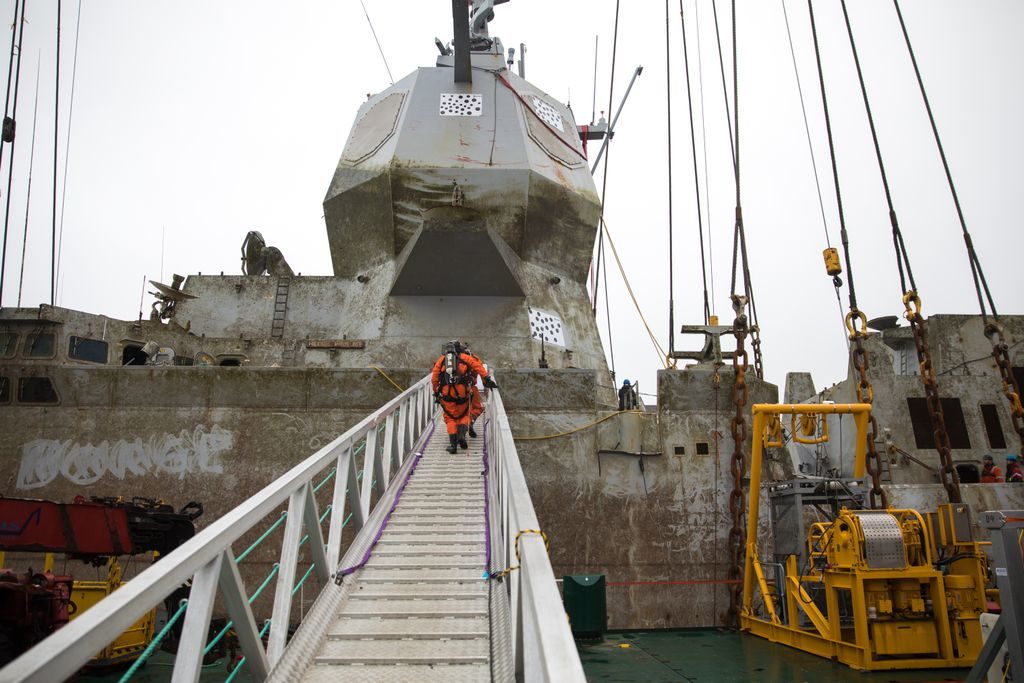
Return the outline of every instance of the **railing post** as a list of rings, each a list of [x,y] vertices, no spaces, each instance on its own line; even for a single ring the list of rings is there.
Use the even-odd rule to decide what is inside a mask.
[[[303,523],[303,509],[309,486],[308,481],[292,492],[289,498],[288,511],[278,571],[267,654],[270,666],[274,666],[282,656],[286,642],[292,602],[292,589],[294,585]]]
[[[401,454],[397,452],[394,441],[395,421],[394,413],[390,413],[386,418],[384,434],[384,444],[382,458],[387,460],[386,471],[386,476],[390,483],[390,470],[393,469],[397,471],[401,466],[402,461]]]
[[[327,562],[324,542],[320,524],[320,518],[318,508],[312,486],[307,485],[303,513],[303,519],[310,546],[311,559],[315,566],[315,572],[321,586],[326,585],[330,577],[331,568]]]
[[[377,456],[377,426],[373,424],[366,435],[365,446],[363,454],[363,463],[360,501],[364,516],[368,514],[370,501],[374,479],[374,462]]]
[[[263,681],[270,672],[262,641],[249,604],[244,585],[233,554],[229,548],[224,552],[220,570],[220,586],[225,605],[237,636],[250,676],[256,681]]]
[[[337,567],[341,556],[341,541],[345,516],[346,489],[348,484],[348,474],[351,467],[352,451],[352,440],[340,446],[341,453],[336,460],[335,468],[334,483],[327,548],[327,566],[331,572]]]
[[[172,683],[194,683],[199,680],[203,658],[203,652],[216,595],[216,591],[224,553],[220,553],[194,575],[177,654],[172,675]]]

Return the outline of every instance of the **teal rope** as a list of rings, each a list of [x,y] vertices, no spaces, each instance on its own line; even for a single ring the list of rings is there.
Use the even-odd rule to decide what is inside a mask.
[[[274,531],[282,524],[287,516],[287,511],[282,511],[281,515],[257,540],[235,559],[236,564],[238,564],[253,551]]]
[[[292,592],[293,597],[299,590],[308,578],[312,572],[315,568],[315,564],[312,564],[307,570],[303,576],[293,589]]]
[[[158,634],[153,639],[142,653],[120,679],[119,683],[127,683],[131,678],[152,654],[173,627],[176,622],[184,613],[187,607],[187,600],[183,600],[177,611],[167,622]]]
[[[326,477],[319,483],[315,486],[313,490],[316,494],[323,486],[335,476],[337,469],[336,467],[332,467]]]
[[[243,657],[225,681],[225,683],[229,683],[234,680],[238,673],[241,669],[247,658]],[[261,639],[264,637],[271,624],[270,620],[267,620],[259,635]]]
[[[253,594],[248,598],[247,602],[251,605],[263,591],[270,582],[277,574],[279,570],[279,564],[275,563],[272,570]],[[204,650],[204,656],[208,654],[232,627],[234,622],[229,620],[226,625],[221,630],[208,644]]]

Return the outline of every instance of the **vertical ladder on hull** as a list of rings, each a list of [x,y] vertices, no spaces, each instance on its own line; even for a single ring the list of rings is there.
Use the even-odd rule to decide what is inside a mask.
[[[278,279],[277,289],[275,299],[272,325],[271,338],[280,338],[283,336],[290,284],[290,277],[283,276]]]
[[[302,680],[311,683],[331,680],[412,681],[492,680],[490,624],[486,562],[482,438],[469,439],[470,449],[453,455],[447,453],[448,437],[440,415],[433,434],[367,564],[346,578],[349,590]]]

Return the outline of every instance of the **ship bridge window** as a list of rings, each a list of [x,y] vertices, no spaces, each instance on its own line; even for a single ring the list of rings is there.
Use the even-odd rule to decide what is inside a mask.
[[[11,332],[0,332],[0,358],[8,359],[14,357],[16,348],[18,336],[17,333]]]
[[[29,404],[54,404],[58,403],[58,396],[50,378],[46,377],[24,377],[19,379],[18,392],[18,402]]]
[[[145,365],[149,357],[143,350],[142,344],[133,344],[125,343],[122,350],[121,365]]]
[[[9,378],[0,376],[0,404],[5,404],[10,402],[11,395]]]
[[[43,333],[32,333],[28,334],[22,351],[22,356],[33,358],[53,358],[55,355],[55,334],[48,332]]]
[[[946,429],[952,449],[970,449],[971,445],[960,400],[956,398],[941,398],[940,400]],[[925,398],[917,397],[908,397],[907,401],[917,449],[935,449],[934,435]]]
[[[977,465],[972,463],[957,463],[955,467],[960,483],[980,483],[980,473]]]
[[[68,356],[70,359],[103,364],[107,363],[109,345],[108,342],[104,341],[75,336],[70,336],[69,341]]]
[[[994,449],[1006,449],[1007,445],[996,404],[980,404],[980,408],[988,439],[990,447]]]

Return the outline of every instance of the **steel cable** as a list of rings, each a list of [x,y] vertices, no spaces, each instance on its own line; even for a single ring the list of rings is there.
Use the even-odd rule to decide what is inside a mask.
[[[696,146],[694,121],[692,101],[692,91],[688,58],[688,51],[685,21],[683,6],[683,0],[679,0],[681,29],[683,40],[684,66],[686,74],[686,81],[693,167],[697,215],[697,223],[699,240],[701,269],[703,285],[704,325],[708,324],[710,319],[710,310],[704,241],[704,227],[701,206],[701,199]]]

